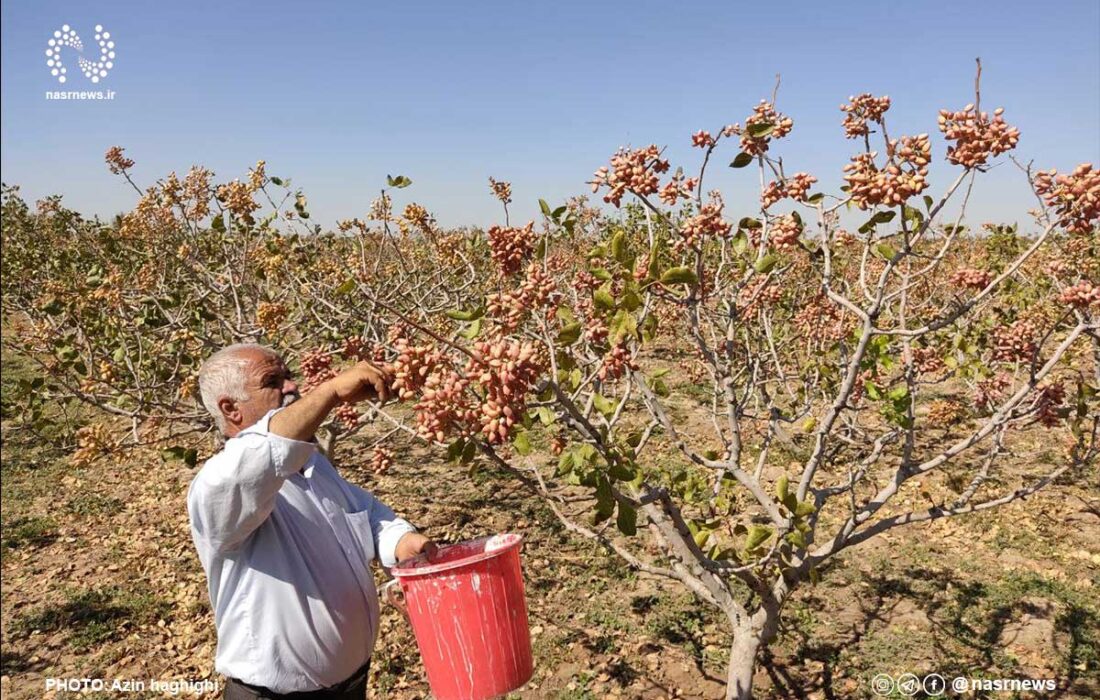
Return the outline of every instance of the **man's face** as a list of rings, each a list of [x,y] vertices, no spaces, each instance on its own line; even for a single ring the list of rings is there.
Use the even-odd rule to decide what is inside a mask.
[[[282,359],[256,350],[250,350],[243,356],[246,360],[244,389],[249,399],[233,403],[236,415],[226,415],[229,428],[234,434],[256,423],[267,413],[273,409],[288,405],[299,398],[298,386]]]

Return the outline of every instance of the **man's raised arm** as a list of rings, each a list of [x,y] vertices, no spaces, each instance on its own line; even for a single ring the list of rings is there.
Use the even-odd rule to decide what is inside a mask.
[[[270,429],[272,433],[296,440],[310,441],[331,410],[341,403],[355,403],[368,399],[376,399],[380,402],[386,401],[392,394],[391,388],[392,378],[389,373],[367,362],[361,362],[336,377],[321,384],[271,418]]]

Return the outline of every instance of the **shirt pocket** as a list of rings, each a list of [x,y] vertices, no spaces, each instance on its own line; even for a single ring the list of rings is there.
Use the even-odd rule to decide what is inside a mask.
[[[369,511],[345,512],[345,517],[352,540],[357,547],[363,558],[363,567],[369,567],[370,563],[376,556],[373,538],[373,531]]]

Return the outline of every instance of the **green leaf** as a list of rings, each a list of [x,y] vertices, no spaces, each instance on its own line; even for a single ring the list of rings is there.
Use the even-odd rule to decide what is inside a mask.
[[[786,536],[786,540],[797,547],[805,549],[806,545],[806,541],[802,532],[796,530],[789,532]]]
[[[887,211],[881,211],[876,213],[870,220],[875,224],[881,224],[890,222],[895,218],[896,212],[892,210]]]
[[[598,393],[593,393],[593,405],[599,412],[605,416],[611,416],[615,410],[615,402],[605,397]]]
[[[480,308],[472,311],[468,311],[457,309],[453,309],[446,311],[446,315],[453,320],[462,321],[472,321],[482,317],[484,314],[484,308]]]
[[[219,233],[225,233],[226,229],[224,221],[224,218],[222,214],[219,214],[213,218],[211,222],[211,228],[215,231]]]
[[[903,209],[905,220],[912,222],[913,227],[918,227],[924,222],[924,215],[917,209],[904,204]]]
[[[350,293],[356,289],[356,282],[354,278],[349,278],[336,288],[335,294],[340,295],[345,295]]]
[[[748,237],[744,232],[739,230],[731,239],[731,245],[733,252],[737,255],[742,255],[748,247]]]
[[[698,283],[698,279],[694,271],[687,267],[682,266],[668,269],[661,275],[660,282],[665,285],[680,284],[689,284],[693,285]]]
[[[762,228],[762,223],[757,219],[749,217],[743,217],[738,224],[738,229],[751,230]]]
[[[598,308],[606,311],[614,309],[615,305],[615,301],[610,292],[608,287],[606,285],[596,290],[593,297],[594,304]]]
[[[473,440],[468,440],[464,446],[461,456],[461,462],[464,464],[471,462],[476,454],[477,446]]]
[[[754,268],[758,273],[765,274],[771,271],[775,267],[779,260],[777,255],[769,253],[760,259],[755,263]]]
[[[593,276],[603,282],[611,281],[613,279],[613,275],[605,268],[601,267],[591,268],[590,272]]]
[[[161,455],[166,459],[173,460],[180,460],[190,467],[194,467],[197,463],[197,449],[193,448],[187,448],[180,446],[173,446],[162,450]]]
[[[457,461],[462,454],[466,444],[466,440],[464,438],[460,438],[449,444],[446,455],[448,461]]]
[[[611,339],[613,344],[617,344],[627,337],[635,337],[637,333],[637,321],[633,314],[625,310],[619,310],[615,315],[610,325]]]
[[[576,451],[575,462],[579,465],[587,464],[591,465],[598,461],[599,455],[595,447],[587,442],[579,446]]]
[[[536,414],[540,422],[545,426],[550,426],[555,420],[555,413],[549,406],[542,406],[536,409]]]
[[[625,266],[629,266],[628,254],[626,242],[626,235],[622,230],[613,235],[610,246],[612,257]]]
[[[747,536],[744,548],[747,551],[755,549],[764,543],[772,536],[773,532],[770,527],[759,525],[753,525],[750,529]]]
[[[564,214],[568,209],[567,205],[563,205],[553,210],[551,214],[551,218],[555,221],[559,220],[562,214]]]
[[[633,285],[629,285],[624,288],[624,291],[619,303],[620,308],[630,311],[634,311],[642,305],[642,301],[635,290]]]
[[[580,369],[575,367],[575,368],[571,370],[569,374],[570,386],[573,391],[579,388],[583,380],[583,374]]]
[[[552,218],[552,211],[548,203],[544,200],[540,198],[539,200],[539,204],[541,212],[548,218]]]
[[[412,184],[412,180],[402,175],[394,176],[387,175],[387,184],[392,187],[399,189],[404,188]]]
[[[583,328],[581,322],[575,322],[564,326],[558,334],[556,341],[558,345],[565,346],[571,345],[579,339]]]
[[[824,193],[815,193],[806,199],[806,202],[810,204],[815,204],[823,200],[825,196]]]
[[[750,164],[755,159],[750,153],[741,152],[734,158],[729,167],[734,168],[743,168]]]
[[[789,488],[789,481],[787,475],[783,474],[776,482],[776,493],[777,497],[781,502],[785,500],[788,494]]]
[[[647,314],[643,323],[640,334],[643,342],[647,343],[652,341],[656,336],[659,323],[655,314]]]
[[[609,473],[612,478],[618,481],[630,482],[635,478],[636,474],[635,470],[623,462],[615,461],[610,466]]]
[[[575,462],[574,454],[572,450],[563,452],[559,459],[557,470],[555,475],[559,477],[572,472],[576,463]]]
[[[770,122],[758,122],[747,126],[746,131],[750,137],[757,138],[761,138],[769,136],[774,131],[775,125]]]
[[[636,534],[636,528],[637,514],[635,510],[632,506],[620,502],[618,505],[618,515],[616,521],[617,526],[621,533],[628,536],[632,536]]]
[[[713,531],[705,528],[698,528],[693,534],[693,539],[696,545],[700,548],[704,548]]]
[[[513,439],[513,445],[519,455],[529,455],[532,449],[527,431],[522,431],[517,433]]]
[[[811,500],[807,500],[798,503],[794,511],[795,517],[804,517],[815,512],[816,508]]]
[[[659,242],[652,247],[650,252],[647,273],[648,277],[655,280],[658,279],[661,273],[660,264],[660,254],[661,248]]]
[[[482,325],[482,319],[478,318],[473,321],[469,326],[460,333],[465,339],[471,340],[479,335]]]
[[[272,183],[278,186],[282,186],[284,185],[284,181],[280,178],[275,176],[272,176],[269,178]]]
[[[900,384],[887,392],[887,397],[892,401],[899,401],[906,398],[909,394],[909,390],[907,384]]]
[[[668,397],[670,394],[668,387],[662,379],[657,379],[653,381],[652,389],[657,396],[664,397]]]
[[[606,479],[600,478],[597,483],[596,490],[596,500],[597,498],[596,510],[593,520],[597,524],[611,517],[615,509],[615,501],[610,484]]]
[[[928,210],[930,213],[934,203],[934,199],[928,195],[923,196],[923,200],[927,210]]]
[[[896,254],[896,250],[891,245],[884,243],[879,243],[874,248],[874,252],[880,257],[888,261],[892,260]]]
[[[788,491],[785,496],[781,499],[782,505],[789,511],[793,513],[796,510],[798,503],[795,493]]]

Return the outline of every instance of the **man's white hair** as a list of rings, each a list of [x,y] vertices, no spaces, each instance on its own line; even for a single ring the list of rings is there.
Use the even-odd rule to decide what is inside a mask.
[[[226,427],[225,419],[217,403],[223,398],[229,398],[235,401],[246,401],[249,397],[244,387],[245,371],[249,361],[245,356],[249,351],[257,351],[272,357],[278,357],[277,353],[270,348],[254,343],[239,343],[224,348],[211,355],[203,364],[198,375],[198,384],[203,405],[213,418],[218,429],[224,434]]]

